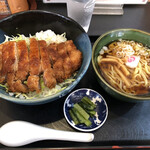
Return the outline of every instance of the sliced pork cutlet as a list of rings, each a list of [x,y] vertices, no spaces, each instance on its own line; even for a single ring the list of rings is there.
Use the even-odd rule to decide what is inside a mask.
[[[61,42],[63,43],[59,43],[57,46],[57,50],[60,57],[64,59],[64,58],[68,56],[67,53],[66,49],[65,42]]]
[[[5,55],[8,55],[7,59],[4,63],[4,68],[5,72],[9,73],[16,72],[18,69],[18,58],[16,42],[14,41],[10,41],[4,46],[3,53],[7,52],[5,53],[8,53]]]
[[[16,81],[15,79],[15,75],[18,70],[18,56],[17,43],[13,41],[9,41],[4,44],[3,55],[3,66],[2,71],[3,69],[3,75],[4,73],[7,77],[7,80],[8,90],[14,92],[27,92],[27,87],[20,82]],[[17,82],[17,84],[15,83]]]
[[[8,90],[12,92],[16,92],[14,85],[15,81],[15,75],[12,71],[12,73],[8,73],[7,76],[7,80]]]
[[[38,41],[34,38],[30,38],[29,54],[29,71],[30,75],[39,75],[41,72],[41,65],[40,54],[38,45]]]
[[[76,46],[75,45],[72,40],[68,40],[65,42],[67,51],[69,53],[73,50],[77,50]]]
[[[72,64],[72,68],[73,72],[74,72],[79,69],[82,63],[82,55],[81,51],[78,50],[74,44],[72,40],[69,40],[65,42],[66,48],[67,51]]]
[[[55,76],[57,82],[59,83],[63,82],[65,78],[65,74],[63,64],[63,60],[60,56],[55,63],[53,65],[53,69]]]
[[[15,88],[15,92],[23,93],[27,93],[28,91],[28,87],[27,86],[23,84],[21,80],[17,80],[17,82],[16,80],[14,84],[13,84]]]
[[[23,83],[25,79],[26,81],[29,70],[29,63],[28,54],[28,50],[25,40],[20,40],[22,41],[19,41],[15,44],[17,44],[18,62],[18,69],[15,74],[14,90],[16,92],[27,93],[28,91],[28,87],[24,84]]]
[[[39,46],[41,58],[41,65],[43,74],[43,78],[45,86],[46,86],[51,89],[51,88],[55,87],[56,83],[56,78],[55,80],[53,69],[52,70],[51,65],[48,53],[46,41],[42,40],[41,40],[37,43],[39,43]]]
[[[5,78],[3,77],[2,76],[2,56],[3,44],[0,44],[0,83],[4,83],[3,82]]]
[[[54,43],[52,43],[48,45],[48,53],[52,66],[56,81],[59,83],[64,81],[65,77],[65,75],[63,65],[63,60],[58,53],[57,48],[58,44]],[[46,73],[45,74],[46,76]]]
[[[29,91],[36,91],[38,94],[40,90],[39,76],[41,72],[41,65],[40,54],[38,45],[38,41],[34,38],[30,38],[29,54],[29,73],[30,75],[27,80],[27,85],[29,89]]]
[[[54,69],[50,68],[46,70],[45,70],[43,74],[44,85],[45,84],[49,89],[50,87],[50,89],[55,87],[57,82],[55,77],[53,76],[55,75],[53,70]]]
[[[9,60],[9,56],[10,50],[11,50],[13,46],[12,47],[13,42],[12,41],[9,45],[9,42],[5,42],[3,45],[2,52],[2,63],[1,76],[0,83],[5,83],[6,81],[6,76],[9,71],[10,73],[10,67],[9,62],[10,64]]]
[[[34,92],[32,91],[36,91],[38,94],[40,91],[40,79],[38,75],[30,75],[27,80],[27,85],[29,89],[29,91]]]
[[[65,42],[61,42],[63,43],[58,44],[57,48],[59,56],[63,59],[63,66],[65,75],[65,79],[69,78],[70,76],[71,78],[72,72],[72,64],[68,54],[66,48]]]
[[[17,70],[15,79],[17,80],[21,80],[22,81],[27,79],[27,76],[29,72],[29,63],[28,52],[28,48],[26,43],[25,40],[22,40],[17,42],[18,58],[18,70]]]
[[[15,73],[18,69],[18,65],[17,50],[16,42],[14,41],[11,41],[7,42],[4,44],[2,57],[3,57],[2,69],[2,73],[5,77],[5,75],[7,76],[7,80],[8,90],[11,91],[15,92],[15,89],[13,83],[14,85],[15,79]]]
[[[23,84],[21,80],[19,80],[15,81],[15,74],[13,73],[8,73],[7,76],[7,78],[8,90],[13,92],[26,93],[28,92],[28,90],[27,86]]]
[[[47,49],[48,53],[52,66],[53,66],[53,65],[57,60],[59,56],[57,50],[57,44],[56,43],[52,43],[48,45]]]
[[[72,68],[72,64],[70,59],[69,56],[65,57],[63,60],[63,64],[65,75],[65,79],[66,79],[72,76],[73,71]]]

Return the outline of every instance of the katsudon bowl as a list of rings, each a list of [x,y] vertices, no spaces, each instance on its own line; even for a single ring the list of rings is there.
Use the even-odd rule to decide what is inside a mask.
[[[34,98],[26,99],[19,97],[15,98],[17,97],[11,96],[14,94],[12,93],[6,92],[6,89],[1,86],[0,89],[0,98],[15,103],[26,105],[37,105],[46,103],[51,102],[55,100],[57,100],[69,93],[80,81],[85,74],[89,66],[91,60],[92,52],[91,43],[89,38],[87,34],[84,30],[78,23],[71,19],[66,17],[59,14],[54,13],[40,10],[34,10],[32,11],[28,11],[14,14],[8,17],[1,20],[0,21],[0,43],[3,43],[5,40],[5,35],[10,36],[15,36],[23,34],[24,35],[28,37],[30,33],[30,35],[34,35],[38,32],[42,31],[51,30],[56,34],[62,35],[62,34],[66,36],[67,40],[72,40],[77,48],[78,49],[82,52],[82,63],[80,67],[73,78],[73,82],[63,89],[62,89],[56,93],[49,96],[45,96],[38,98],[39,97]]]
[[[124,100],[122,101],[137,103],[135,102],[149,101],[150,99],[150,92],[146,93],[147,94],[142,93],[143,91],[144,88],[139,90],[141,93],[142,94],[135,95],[137,94],[131,94],[123,92],[115,88],[108,80],[108,78],[106,81],[105,75],[100,67],[98,61],[99,63],[98,57],[104,52],[103,50],[108,48],[109,44],[119,40],[123,40],[134,41],[138,43],[142,43],[142,45],[147,46],[149,49],[150,47],[150,33],[145,32],[140,30],[134,29],[118,29],[110,31],[109,31],[100,36],[95,42],[93,46],[92,55],[92,63],[94,70],[96,74],[97,80],[101,87],[111,96],[119,100]],[[149,57],[150,54],[148,49],[146,53],[147,56]],[[142,56],[139,58],[141,59],[144,57]],[[113,76],[109,76],[112,77],[113,79]],[[142,51],[143,50],[139,51],[142,52]],[[138,73],[135,74],[138,75]],[[138,90],[138,89],[139,88],[135,89]]]

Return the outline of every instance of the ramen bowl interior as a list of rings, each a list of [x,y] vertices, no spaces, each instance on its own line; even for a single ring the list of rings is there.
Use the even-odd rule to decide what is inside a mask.
[[[82,53],[83,58],[82,59],[82,64],[75,77],[75,81],[72,82],[68,87],[61,91],[53,95],[45,97],[33,99],[23,99],[17,98],[10,96],[9,95],[3,88],[0,88],[0,97],[4,100],[5,100],[16,103],[26,105],[35,105],[42,104],[56,100],[64,96],[70,92],[79,82],[82,78],[86,72],[89,66],[91,60],[92,52],[91,44],[88,36],[80,25],[72,20],[66,17],[53,13],[45,11],[35,10],[31,11],[28,11],[14,14],[8,17],[1,20],[0,21],[0,43],[2,43],[5,39],[4,35],[13,36],[15,36],[19,34],[24,34],[25,36],[29,36],[29,34],[34,35],[35,35],[36,32],[45,31],[49,29],[53,31],[57,34],[61,34],[65,33],[66,35],[67,40],[73,40],[73,41],[76,46]]]
[[[129,102],[136,102],[150,100],[150,93],[137,95],[129,94],[122,92],[119,90],[118,90],[112,86],[105,80],[103,74],[102,76],[102,71],[99,66],[98,64],[97,57],[98,57],[100,52],[103,47],[103,46],[107,46],[111,43],[120,39],[124,40],[133,41],[140,43],[141,43],[145,46],[150,47],[150,34],[146,32],[140,30],[134,29],[117,29],[108,32],[100,36],[95,42],[93,46],[92,55],[92,64],[94,68],[97,78],[98,83],[103,87],[106,92],[112,96],[117,99],[122,100]]]

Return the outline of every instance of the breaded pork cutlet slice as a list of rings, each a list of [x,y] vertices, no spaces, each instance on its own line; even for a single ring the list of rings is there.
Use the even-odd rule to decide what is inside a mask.
[[[57,50],[57,44],[56,43],[52,43],[48,45],[47,49],[48,53],[51,63],[52,67],[53,65],[57,60],[59,57]]]
[[[65,75],[63,65],[63,60],[60,56],[55,63],[53,65],[53,69],[55,76],[57,82],[60,83],[64,81],[65,77]]]
[[[28,50],[25,40],[22,40],[17,42],[18,58],[18,69],[16,73],[16,80],[20,80],[22,81],[27,79],[27,76],[29,72],[29,61],[28,54]]]
[[[15,73],[18,68],[17,50],[16,43],[15,41],[8,41],[10,42],[6,42],[3,47],[3,51],[2,55],[3,59],[2,68],[2,75],[5,76],[6,76],[8,88],[9,91],[15,92],[14,81],[15,83]]]
[[[15,73],[13,72],[11,72],[7,74],[7,80],[8,90],[12,92],[16,92],[14,84],[15,82]]]
[[[65,42],[66,48],[67,51],[72,64],[72,66],[73,72],[77,70],[78,70],[81,65],[82,61],[82,55],[81,51],[78,50],[74,44],[72,40],[69,40]]]
[[[36,91],[38,94],[40,91],[40,87],[39,78],[40,80],[39,76],[41,72],[41,63],[39,49],[38,45],[38,41],[34,38],[30,38],[29,54],[29,73],[30,75],[27,80],[27,85],[29,89],[29,91]]]
[[[2,56],[3,44],[0,44],[0,83],[4,83],[3,82],[5,78],[2,77]]]
[[[16,73],[18,70],[18,54],[17,43],[13,41],[9,41],[4,44],[3,55],[4,57],[2,58],[6,61],[2,63],[4,64],[3,66],[4,72],[2,73],[5,73],[7,77],[6,76],[8,86],[8,90],[14,92],[25,92],[23,93],[27,92],[27,87],[20,82],[16,81],[15,78]]]
[[[21,80],[16,80],[18,81],[15,81],[14,85],[15,89],[15,92],[23,93],[27,93],[28,91],[28,87],[24,84],[23,84]]]
[[[30,75],[27,80],[27,85],[29,89],[29,91],[34,92],[32,91],[36,91],[38,94],[40,91],[40,86],[39,81],[40,79],[38,75]]]
[[[63,66],[65,75],[65,79],[69,78],[70,76],[71,78],[72,72],[72,64],[68,54],[66,48],[65,42],[61,42],[63,43],[58,44],[57,48],[59,56],[63,59]]]
[[[67,53],[66,49],[65,44],[66,43],[62,42],[57,45],[57,50],[60,57],[64,59],[64,58],[68,56]]]
[[[63,60],[58,53],[57,48],[58,44],[54,43],[50,43],[52,44],[49,44],[47,48],[48,52],[48,53],[50,60],[52,66],[56,81],[59,83],[64,81],[65,77],[65,75],[63,65]]]
[[[9,73],[8,72],[7,77],[8,90],[13,92],[26,93],[28,92],[28,87],[21,82],[23,81],[19,80],[15,81],[15,74],[13,73]]]
[[[17,49],[16,42],[14,41],[8,41],[10,42],[6,42],[3,47],[3,52],[2,56],[3,58],[3,62],[2,66],[3,64],[3,69],[2,69],[4,74],[15,72],[18,68],[18,64],[17,53]]]
[[[38,41],[34,38],[30,38],[29,54],[29,71],[30,75],[39,75],[41,72],[41,65],[40,54],[38,45]]]
[[[10,42],[6,42],[3,44],[2,51],[2,63],[1,76],[1,80],[0,78],[1,82],[1,83],[5,83],[6,81],[6,76],[8,72],[9,69],[10,71],[10,68],[8,68],[8,71],[7,69],[7,65],[9,67],[9,62],[8,64],[9,60],[9,49],[13,46],[11,46],[13,43],[9,45],[8,43]]]
[[[27,93],[28,91],[28,87],[24,84],[23,83],[25,79],[26,81],[29,70],[29,63],[28,54],[28,50],[25,40],[20,40],[22,41],[19,41],[15,44],[17,44],[18,62],[18,69],[15,74],[15,82],[14,84],[15,92]]]
[[[38,40],[40,52],[41,58],[41,65],[43,76],[43,78],[45,86],[46,86],[51,89],[51,88],[55,87],[56,83],[56,78],[55,80],[53,69],[51,67],[50,59],[49,59],[47,47],[46,41],[42,40],[40,40],[39,42]]]

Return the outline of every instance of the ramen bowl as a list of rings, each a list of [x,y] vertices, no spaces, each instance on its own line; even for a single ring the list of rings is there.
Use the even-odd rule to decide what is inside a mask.
[[[88,36],[80,25],[71,19],[61,15],[55,13],[39,10],[31,10],[33,11],[28,11],[14,14],[8,17],[1,20],[0,21],[0,43],[1,43],[5,40],[5,36],[3,35],[11,36],[15,36],[19,34],[22,34],[28,37],[30,35],[28,34],[35,35],[36,32],[45,31],[49,29],[55,32],[55,34],[61,34],[65,33],[66,35],[67,40],[73,40],[73,41],[76,46],[82,53],[82,57],[83,57],[81,66],[76,75],[75,76],[74,81],[68,86],[64,89],[57,93],[50,96],[43,96],[45,97],[27,99],[17,98],[9,95],[9,94],[2,86],[0,89],[0,98],[1,98],[10,102],[26,105],[37,105],[47,103],[61,98],[70,92],[79,82],[85,74],[89,66],[91,60],[92,52],[91,43]]]
[[[107,46],[111,43],[118,40],[122,39],[123,40],[134,41],[140,43],[141,43],[145,46],[149,47],[150,45],[150,33],[145,32],[140,30],[134,29],[116,29],[103,34],[96,40],[93,46],[92,55],[92,63],[98,82],[103,89],[109,94],[115,98],[119,100],[121,100],[129,102],[137,102],[146,101],[150,100],[150,93],[137,95],[133,94],[129,94],[122,92],[119,90],[118,90],[112,86],[104,79],[104,75],[102,75],[102,71],[99,66],[98,64],[97,57],[98,57],[100,52],[103,47],[103,46]]]

